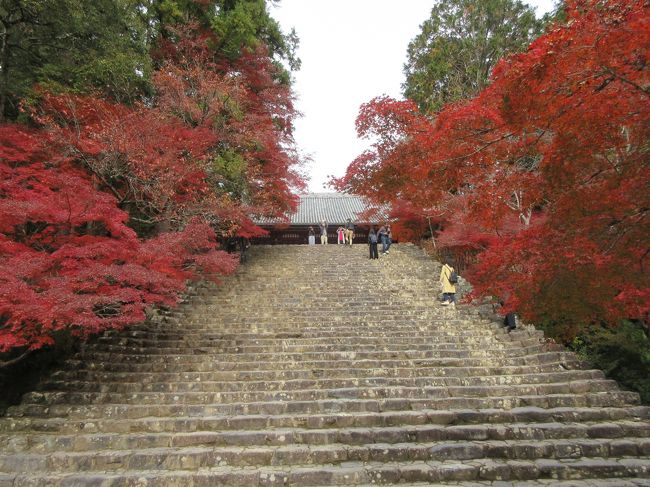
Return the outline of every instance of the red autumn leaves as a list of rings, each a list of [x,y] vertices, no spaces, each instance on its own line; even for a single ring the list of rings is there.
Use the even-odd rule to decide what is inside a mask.
[[[506,310],[516,310],[527,319],[566,323],[567,337],[582,323],[646,317],[650,309],[650,294],[647,277],[650,194],[650,172],[647,155],[650,125],[648,50],[650,43],[650,18],[647,2],[628,0],[590,1],[567,2],[568,22],[555,27],[534,42],[526,52],[503,59],[494,70],[492,84],[473,99],[445,107],[432,117],[420,114],[411,102],[379,98],[362,107],[357,124],[360,135],[377,138],[372,150],[356,159],[342,178],[333,182],[339,189],[352,190],[408,210],[410,219],[427,216],[442,227],[438,243],[452,247],[467,246],[480,252],[479,260],[468,272],[478,295],[491,295],[506,299]]]
[[[294,114],[289,87],[274,80],[274,67],[263,46],[235,61],[220,60],[209,48],[210,35],[198,33],[192,26],[185,28],[175,44],[167,47],[154,80],[156,99],[129,107],[97,97],[42,92],[38,101],[26,108],[35,126],[31,128],[15,124],[0,125],[0,352],[23,346],[34,350],[52,342],[57,331],[66,330],[80,337],[142,321],[147,308],[154,304],[174,305],[187,280],[203,276],[213,279],[234,271],[236,259],[219,249],[215,234],[252,236],[263,232],[251,221],[251,214],[281,215],[295,204],[290,189],[302,183],[295,169],[299,163],[291,152],[291,121]]]

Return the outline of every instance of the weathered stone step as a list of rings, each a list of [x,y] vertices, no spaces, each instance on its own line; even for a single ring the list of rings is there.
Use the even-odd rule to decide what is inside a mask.
[[[353,337],[412,336],[416,333],[420,333],[426,339],[466,337],[473,338],[486,337],[493,335],[507,336],[508,334],[501,323],[482,324],[458,328],[454,327],[431,325],[425,321],[417,323],[412,320],[405,320],[399,323],[383,325],[377,322],[366,320],[361,320],[356,322],[341,320],[335,322],[326,320],[319,323],[320,329],[305,326],[297,322],[293,323],[279,318],[275,323],[268,320],[257,320],[244,324],[240,322],[236,324],[203,322],[194,326],[189,322],[165,323],[163,328],[152,329],[150,334],[153,338],[157,332],[164,334],[183,331],[191,337],[197,338],[201,336],[209,338],[229,337],[252,338],[257,334],[260,338],[289,336],[304,337],[310,338],[335,336],[342,337]]]
[[[615,380],[594,380],[538,384],[459,386],[421,386],[417,387],[395,386],[373,387],[355,386],[346,388],[322,389],[247,391],[218,391],[198,392],[190,391],[118,393],[114,392],[32,392],[24,395],[22,403],[26,405],[33,404],[53,405],[58,404],[122,404],[126,403],[166,405],[173,404],[196,404],[291,401],[317,401],[338,398],[344,399],[397,398],[412,399],[445,398],[475,398],[497,396],[518,396],[595,393],[619,390]]]
[[[435,349],[444,350],[459,350],[472,348],[509,350],[515,348],[530,347],[546,345],[537,338],[524,335],[505,338],[489,336],[485,337],[461,337],[451,338],[443,337],[434,342],[405,337],[388,339],[380,337],[360,337],[354,340],[340,339],[325,340],[305,338],[268,338],[263,340],[229,339],[196,339],[189,337],[183,340],[153,340],[138,338],[129,338],[107,337],[99,343],[85,346],[84,350],[106,351],[121,346],[137,352],[147,353],[162,349],[180,351],[184,349],[199,349],[214,350],[214,353],[234,352],[243,353],[270,353],[283,352],[287,353],[308,352],[337,352],[358,351],[362,352],[383,351],[398,351],[419,350],[423,351]]]
[[[464,461],[488,458],[505,460],[574,459],[582,457],[598,457],[602,459],[613,457],[637,457],[650,455],[650,439],[644,438],[622,439],[585,439],[543,441],[492,441],[480,442],[450,441],[391,443],[374,442],[370,444],[355,442],[351,444],[333,442],[315,445],[264,443],[263,436],[260,443],[247,443],[248,447],[211,445],[209,440],[207,446],[157,447],[141,447],[123,450],[91,449],[81,452],[0,454],[0,471],[7,473],[43,471],[56,472],[80,472],[130,470],[171,470],[190,469],[194,470],[219,466],[231,466],[240,467],[266,465],[340,465],[347,462],[383,462],[442,461],[449,460]]]
[[[385,315],[388,320],[395,319],[401,316],[417,316],[419,312],[434,320],[440,320],[444,309],[436,293],[428,289],[411,289],[402,293],[394,293],[377,300],[361,300],[353,294],[346,295],[322,293],[310,295],[301,290],[279,292],[266,288],[255,290],[248,287],[238,295],[234,294],[231,298],[223,298],[197,297],[192,300],[191,317],[223,318],[229,320],[275,314],[269,311],[277,308],[278,314],[306,318],[337,318],[342,311],[350,312],[352,316],[376,314],[380,317]],[[187,305],[167,310],[161,310],[160,315],[167,317],[179,317],[188,318]],[[465,319],[469,316],[465,312],[468,308],[460,302],[452,316],[457,319]],[[251,307],[251,314],[243,315],[237,313],[238,307]],[[360,289],[349,291],[358,293],[370,291]],[[257,302],[252,296],[258,297]]]
[[[497,331],[503,325],[492,323],[465,325],[439,325],[431,322],[421,317],[417,320],[404,317],[387,323],[379,321],[373,317],[364,316],[354,319],[309,318],[311,325],[306,326],[304,321],[298,320],[294,321],[288,318],[276,316],[275,318],[243,319],[233,323],[229,323],[213,318],[202,320],[185,319],[174,323],[166,323],[167,329],[179,328],[191,334],[204,334],[245,335],[253,332],[266,334],[295,333],[299,332],[306,336],[314,335],[323,336],[338,334],[345,336],[387,334],[409,332],[421,332],[426,336],[436,337],[442,334],[466,336],[480,336],[492,330]],[[317,322],[317,326],[312,325]]]
[[[322,306],[311,308],[286,306],[272,301],[264,301],[269,304],[262,307],[258,301],[256,310],[243,315],[231,312],[216,303],[213,309],[195,310],[190,317],[182,313],[175,313],[168,316],[172,318],[180,318],[190,325],[206,321],[211,322],[224,322],[251,323],[264,318],[278,320],[285,316],[292,322],[306,324],[318,320],[335,322],[341,320],[340,316],[333,317],[333,314],[345,313],[345,317],[353,321],[361,319],[374,319],[378,321],[384,321],[388,324],[408,318],[415,318],[419,321],[430,319],[434,321],[440,321],[439,310],[433,306],[433,298],[427,307],[409,307],[386,303],[382,305],[366,305],[359,303],[341,304],[335,307]],[[456,315],[459,321],[465,319],[460,315]],[[265,296],[259,296],[261,301]],[[249,305],[254,307],[254,302]]]
[[[343,310],[355,313],[379,311],[388,317],[397,316],[404,312],[414,315],[414,310],[431,313],[434,318],[440,319],[440,316],[435,316],[432,312],[437,310],[440,305],[436,293],[427,288],[412,288],[404,292],[384,291],[386,293],[376,297],[364,297],[358,294],[359,290],[352,289],[345,293],[324,291],[311,293],[303,291],[273,289],[264,284],[256,288],[248,284],[246,288],[229,296],[219,295],[219,299],[207,297],[203,298],[197,297],[197,302],[192,303],[193,316],[219,312],[217,316],[236,317],[238,307],[257,304],[257,308],[250,311],[254,314],[263,314],[276,307],[279,312],[294,312],[303,317],[312,315],[322,316]],[[167,316],[181,316],[181,307],[162,312]],[[255,297],[264,298],[264,301],[255,301]]]
[[[254,292],[255,298],[246,303],[246,298],[235,299],[230,302],[219,299],[213,302],[201,301],[193,303],[191,309],[182,306],[161,312],[161,316],[172,318],[184,318],[200,317],[229,320],[257,318],[264,316],[284,315],[295,316],[305,319],[339,319],[342,311],[353,317],[374,315],[379,319],[385,318],[389,321],[405,316],[418,318],[423,317],[439,323],[447,315],[455,321],[462,321],[479,316],[466,306],[460,303],[457,308],[451,309],[443,307],[437,296],[429,293],[420,295],[411,290],[407,296],[397,296],[370,303],[363,302],[338,296],[319,295],[313,299],[300,292],[300,298],[288,297],[284,298],[273,293]],[[237,308],[252,306],[250,314],[237,313]],[[187,309],[192,311],[188,316]],[[450,313],[441,314],[446,310]]]
[[[267,353],[286,352],[290,353],[303,352],[330,352],[337,351],[341,352],[354,351],[364,352],[377,351],[402,351],[419,350],[424,351],[433,349],[440,350],[459,350],[461,343],[466,347],[479,347],[483,349],[498,348],[508,350],[543,345],[537,338],[531,338],[513,341],[498,341],[491,337],[487,338],[483,337],[469,338],[462,341],[427,343],[415,339],[401,342],[377,340],[370,342],[366,340],[356,343],[309,342],[297,343],[285,340],[279,340],[270,341],[264,344],[235,341],[195,340],[188,339],[182,340],[156,340],[137,338],[104,337],[97,344],[93,344],[92,350],[111,351],[117,347],[137,353],[166,353],[173,355],[172,351],[177,352],[184,349],[200,348],[216,353],[230,352],[235,351],[239,353]]]
[[[257,311],[244,314],[232,312],[218,303],[189,311],[180,309],[167,314],[159,314],[159,321],[163,324],[178,322],[186,323],[190,328],[198,328],[203,323],[211,324],[216,323],[230,326],[254,324],[265,320],[278,325],[285,319],[289,323],[311,328],[330,323],[338,325],[345,325],[344,320],[348,317],[350,322],[358,323],[362,322],[377,323],[384,320],[387,325],[404,322],[425,323],[442,327],[463,326],[474,327],[494,321],[487,318],[478,319],[476,315],[465,315],[464,310],[465,305],[458,305],[454,308],[446,308],[433,301],[425,307],[417,307],[411,308],[404,305],[391,304],[385,305],[391,309],[391,313],[370,307],[350,304],[328,310],[324,304],[319,308],[301,306],[299,310],[279,305],[275,308],[274,303],[267,301],[261,301],[256,304],[252,303],[247,306],[257,306]],[[143,323],[142,328],[150,327],[152,324]],[[260,296],[259,300],[265,300],[265,296]],[[444,318],[449,318],[451,322],[445,322]],[[269,303],[262,306],[260,302]]]
[[[474,377],[418,377],[414,378],[376,377],[327,378],[298,379],[269,381],[219,381],[201,380],[200,376],[193,379],[189,377],[169,377],[153,382],[152,377],[140,378],[136,377],[130,382],[126,381],[127,377],[121,377],[115,381],[85,381],[75,380],[69,376],[59,375],[59,380],[49,380],[40,384],[44,390],[53,390],[87,392],[117,392],[128,393],[149,391],[154,392],[215,391],[227,390],[232,391],[262,391],[335,388],[381,386],[398,386],[413,387],[436,386],[442,387],[455,386],[483,386],[525,384],[538,384],[598,380],[605,379],[601,370],[574,370],[561,372],[512,375],[501,375]]]
[[[524,357],[547,352],[546,348],[542,343],[526,347],[509,347],[493,345],[489,348],[455,348],[449,347],[439,348],[433,343],[427,349],[415,350],[409,348],[400,350],[390,348],[386,344],[385,349],[361,350],[333,350],[295,351],[251,352],[238,351],[232,352],[210,347],[162,348],[143,348],[106,345],[98,346],[78,354],[76,359],[96,361],[121,359],[125,362],[156,363],[161,360],[167,360],[173,356],[175,361],[196,362],[205,360],[204,356],[210,356],[217,360],[225,362],[239,361],[244,362],[292,362],[337,361],[341,359],[352,360],[384,360],[388,359],[415,360],[437,358],[490,358],[506,355],[510,358],[517,357]]]
[[[88,353],[84,354],[84,360],[66,360],[66,366],[70,368],[90,368],[97,370],[120,372],[128,371],[137,372],[200,372],[238,370],[252,371],[257,370],[292,370],[298,367],[325,370],[345,368],[366,369],[383,369],[433,367],[492,367],[522,365],[539,365],[551,363],[565,364],[565,368],[580,368],[576,357],[562,352],[542,352],[519,357],[470,357],[464,358],[448,357],[401,359],[380,358],[376,359],[340,359],[336,361],[328,360],[306,360],[298,362],[294,360],[280,361],[222,361],[215,357],[208,355],[173,357],[143,357]]]
[[[577,445],[591,445],[590,450],[585,447],[574,450],[570,456],[599,456],[650,455],[650,423],[629,420],[604,423],[589,422],[585,423],[513,423],[466,425],[428,425],[351,428],[305,429],[290,429],[203,431],[146,432],[78,434],[72,435],[32,434],[21,436],[0,435],[0,450],[6,454],[29,451],[36,454],[109,450],[128,450],[153,448],[230,447],[309,445],[324,446],[338,444],[350,445],[397,444],[424,444],[474,442],[482,448],[490,448],[482,454],[487,457],[512,458],[536,458],[532,456],[524,457],[525,453],[505,452],[504,448],[518,443],[527,445],[545,442],[556,444],[574,439]],[[537,457],[559,455],[543,448]],[[10,471],[3,468],[0,459],[0,471]]]
[[[227,304],[234,303],[238,295],[242,295],[247,305],[253,301],[253,295],[258,294],[271,297],[276,301],[292,305],[299,303],[297,297],[306,297],[305,306],[312,306],[316,303],[331,303],[336,306],[335,298],[352,302],[359,302],[378,303],[382,306],[386,303],[402,304],[407,296],[414,296],[416,305],[433,304],[432,298],[438,295],[440,287],[437,279],[426,278],[420,274],[415,273],[408,279],[397,279],[388,286],[384,286],[380,289],[369,283],[360,282],[364,279],[363,273],[356,273],[356,280],[341,281],[341,288],[330,287],[322,289],[297,285],[280,286],[270,283],[282,277],[278,275],[273,276],[267,275],[254,279],[242,279],[230,282],[230,289],[218,295]],[[187,297],[199,300],[207,304],[215,303],[215,297],[206,292],[201,292]],[[366,275],[366,279],[372,281],[378,277],[375,275]],[[187,305],[192,301],[188,298]],[[308,278],[313,281],[313,275]]]
[[[607,477],[611,478],[648,477],[650,473],[650,460],[635,458],[607,459],[596,458],[573,459],[506,460],[478,459],[465,463],[454,461],[418,461],[406,463],[390,462],[379,464],[356,462],[348,462],[338,466],[315,465],[267,466],[259,468],[233,467],[211,467],[196,471],[186,470],[165,471],[155,470],[131,470],[127,472],[103,473],[46,474],[30,473],[4,476],[7,482],[12,481],[12,487],[32,487],[38,485],[52,487],[78,485],[100,485],[104,487],[145,485],[152,487],[173,485],[246,487],[263,486],[301,486],[308,487],[322,485],[357,485],[361,483],[387,484],[424,481],[428,482],[492,480],[566,479]]]
[[[124,336],[135,335],[157,338],[171,335],[175,337],[183,336],[187,333],[198,335],[205,333],[208,337],[217,337],[223,334],[233,335],[250,332],[250,326],[260,326],[265,323],[259,319],[254,320],[242,326],[240,321],[229,323],[225,323],[216,319],[217,323],[199,328],[197,324],[193,328],[188,326],[185,318],[166,318],[162,323],[147,323],[137,327],[128,329],[114,335]],[[498,334],[502,326],[490,321],[483,322],[463,320],[455,323],[449,322],[440,323],[436,320],[424,319],[420,320],[415,317],[411,318],[397,319],[392,322],[397,324],[395,331],[400,331],[404,328],[425,332],[430,332],[434,336],[485,336],[486,329],[492,330]],[[269,325],[271,329],[266,331],[266,334],[301,333],[318,337],[320,332],[327,331],[368,331],[379,332],[383,326],[376,323],[367,323],[363,325],[356,323],[353,328],[343,315],[337,318],[331,318],[324,322],[315,324],[313,318],[309,324],[296,322],[289,326],[276,322]],[[538,331],[533,331],[528,334],[542,337],[542,333]],[[391,331],[390,323],[385,327]]]
[[[338,399],[306,401],[290,401],[202,404],[170,404],[148,405],[127,403],[119,404],[80,405],[58,404],[51,405],[23,404],[9,409],[12,416],[59,417],[66,417],[73,420],[93,419],[105,417],[140,418],[151,416],[181,416],[260,414],[276,415],[285,414],[308,414],[332,412],[344,413],[431,409],[472,409],[483,408],[504,409],[527,406],[533,406],[545,408],[562,407],[619,407],[625,405],[634,405],[639,403],[639,394],[625,391],[611,391],[579,394],[560,394],[475,397],[410,398],[360,399]],[[183,399],[179,395],[179,402]]]
[[[380,292],[361,294],[357,291],[375,289],[373,285],[348,285],[345,290],[323,289],[304,289],[280,288],[269,285],[268,280],[261,280],[258,284],[251,282],[242,283],[241,289],[234,289],[229,293],[220,293],[213,296],[206,295],[205,300],[197,306],[195,302],[191,303],[194,309],[199,313],[207,311],[212,308],[223,307],[223,312],[232,315],[236,314],[237,307],[241,304],[247,305],[255,302],[255,296],[268,297],[271,301],[267,302],[280,310],[286,309],[295,311],[303,315],[309,310],[322,314],[328,311],[339,311],[343,308],[351,308],[350,311],[358,311],[354,308],[360,308],[364,310],[379,309],[385,310],[388,315],[394,314],[399,310],[418,309],[424,311],[432,311],[436,302],[433,298],[437,297],[427,285],[411,286],[407,289],[397,290],[384,289]],[[267,310],[272,306],[262,306],[253,311],[258,312]],[[178,315],[178,308],[168,310],[169,315]],[[412,309],[406,305],[413,303]],[[391,305],[398,306],[392,309]]]
[[[439,283],[433,280],[423,280],[417,276],[410,277],[408,281],[397,282],[380,290],[371,283],[361,282],[362,274],[357,274],[357,281],[348,282],[343,288],[330,287],[326,288],[310,287],[292,285],[280,286],[273,284],[278,277],[264,277],[254,280],[242,280],[236,283],[230,283],[231,289],[221,292],[204,293],[194,297],[210,305],[222,303],[229,309],[235,309],[240,297],[247,304],[253,302],[256,295],[268,296],[275,302],[283,306],[292,307],[302,312],[306,309],[297,307],[301,304],[300,297],[308,298],[303,302],[307,308],[320,309],[317,305],[321,304],[334,309],[345,307],[346,303],[353,304],[357,303],[384,307],[388,304],[404,305],[409,299],[413,298],[414,307],[430,308],[439,289]],[[362,294],[358,291],[371,291]],[[189,300],[187,304],[196,304]],[[436,288],[430,287],[435,282]]]
[[[183,309],[190,306],[200,314],[211,310],[216,311],[222,308],[224,313],[230,316],[235,316],[238,305],[250,306],[254,304],[256,296],[264,298],[256,303],[258,307],[252,312],[262,313],[277,305],[280,312],[295,311],[301,315],[306,315],[309,311],[319,315],[346,310],[354,311],[377,310],[393,315],[399,312],[415,309],[426,312],[432,312],[443,308],[439,299],[439,284],[405,288],[401,289],[383,289],[380,294],[373,286],[347,284],[347,291],[341,292],[295,289],[274,289],[263,283],[257,286],[253,283],[246,283],[239,289],[233,289],[230,294],[218,294],[218,296],[203,295],[195,296],[185,304],[178,307],[161,310],[163,314],[170,316],[178,316]],[[455,311],[459,312],[472,309],[463,305]],[[413,307],[408,307],[411,302]]]
[[[281,299],[277,295],[258,293],[258,302],[253,300],[249,303],[225,303],[220,300],[212,303],[206,301],[194,304],[191,315],[183,312],[183,308],[175,308],[162,316],[187,319],[200,318],[219,320],[223,319],[227,321],[258,319],[264,316],[274,317],[284,315],[298,319],[306,320],[311,319],[339,319],[342,311],[352,318],[374,316],[378,319],[385,319],[389,322],[404,317],[412,317],[440,321],[444,315],[440,313],[446,309],[435,296],[419,297],[413,297],[411,292],[408,297],[389,301],[385,300],[379,304],[371,304],[349,300],[342,300],[337,296],[328,296],[320,302],[307,304],[308,296],[300,295],[300,300],[295,303]],[[449,316],[457,320],[465,320],[470,317],[464,313],[466,306],[459,304],[457,308],[449,309]],[[249,314],[243,315],[236,312],[238,306],[256,306]],[[409,306],[412,296],[415,301],[413,306]]]
[[[376,291],[380,291],[374,279],[381,278],[383,273],[396,273],[383,283],[382,289],[397,291],[407,288],[421,286],[423,282],[430,284],[438,284],[438,277],[441,270],[424,269],[419,262],[408,265],[383,265],[379,267],[368,267],[362,259],[359,266],[346,276],[342,276],[339,269],[331,270],[324,272],[315,268],[311,271],[298,266],[294,263],[286,264],[280,261],[277,269],[271,270],[260,267],[248,267],[249,273],[238,273],[227,280],[231,287],[227,292],[246,290],[245,286],[250,283],[261,285],[266,283],[281,292],[289,290],[303,290],[312,293],[320,287],[327,291],[337,291],[344,292],[352,287],[365,287]],[[290,282],[281,280],[283,276],[295,275],[305,279]],[[316,277],[330,278],[328,282],[321,286],[315,286]],[[189,291],[191,293],[202,293],[203,289]],[[327,261],[322,261],[318,264],[327,266]],[[341,262],[334,264],[338,269]],[[333,281],[343,285],[335,286]],[[405,271],[412,275],[405,275]]]
[[[79,362],[69,363],[70,369],[57,372],[53,377],[67,377],[88,380],[110,381],[117,380],[146,382],[171,380],[181,377],[186,380],[201,381],[239,381],[262,380],[274,381],[283,380],[325,378],[353,378],[394,377],[414,378],[421,377],[473,377],[523,375],[539,373],[553,373],[572,372],[580,369],[567,369],[564,362],[558,361],[539,365],[513,366],[467,366],[453,367],[437,366],[399,367],[378,369],[354,367],[327,369],[257,370],[193,371],[186,370],[170,371],[162,367],[160,371],[144,370],[129,370],[128,366],[118,368],[102,364],[89,364],[85,366]]]
[[[114,433],[128,433],[132,432],[155,433],[166,432],[170,433],[233,430],[304,428],[315,429],[391,427],[398,425],[437,425],[454,428],[465,428],[478,425],[483,428],[488,424],[495,427],[498,432],[502,423],[551,423],[600,422],[609,423],[623,421],[635,422],[650,419],[650,407],[633,406],[629,407],[606,407],[586,408],[560,407],[556,408],[518,407],[507,410],[499,409],[418,410],[410,411],[365,412],[341,414],[335,413],[263,415],[251,414],[228,416],[200,416],[146,417],[138,418],[114,417],[100,418],[92,422],[72,421],[67,418],[12,417],[0,420],[0,432],[29,431],[70,434],[95,432]]]
[[[378,333],[373,329],[366,329],[362,331],[350,330],[323,330],[317,333],[312,331],[308,332],[300,328],[296,329],[252,333],[250,329],[236,333],[229,330],[210,329],[202,333],[183,332],[181,325],[174,325],[174,328],[159,329],[148,331],[133,331],[125,330],[123,337],[147,337],[154,340],[163,339],[170,337],[192,341],[196,340],[209,341],[244,341],[263,344],[271,341],[284,340],[296,343],[310,342],[317,343],[334,343],[338,342],[347,343],[372,343],[376,341],[382,342],[399,340],[410,343],[417,338],[421,344],[433,341],[470,343],[474,340],[498,340],[511,341],[521,337],[529,337],[542,338],[541,333],[531,334],[525,331],[514,331],[508,335],[501,327],[486,331],[484,328],[475,331],[461,330],[421,330],[416,326],[411,326],[411,332],[407,333],[402,331]]]

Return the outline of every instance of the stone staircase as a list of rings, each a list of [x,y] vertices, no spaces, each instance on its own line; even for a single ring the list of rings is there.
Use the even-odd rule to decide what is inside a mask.
[[[482,317],[478,308],[462,304],[455,310],[442,307],[435,300],[439,266],[411,245],[395,245],[389,255],[370,262],[366,246],[328,246],[253,247],[249,262],[219,288],[203,287],[183,307],[158,319],[119,333],[111,332],[95,340],[0,420],[0,486],[302,486],[390,484],[411,485],[481,485],[650,486],[650,408],[638,406],[638,395],[621,390],[599,371],[584,369],[573,354],[546,345],[541,334],[531,328],[506,333],[499,324]]]

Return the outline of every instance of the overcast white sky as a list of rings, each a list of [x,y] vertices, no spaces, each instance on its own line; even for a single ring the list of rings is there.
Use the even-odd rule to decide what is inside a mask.
[[[295,75],[294,89],[297,96],[297,108],[304,116],[296,122],[295,138],[299,149],[313,159],[308,169],[311,178],[308,189],[313,192],[331,191],[323,187],[330,175],[341,176],[350,162],[366,148],[366,142],[357,139],[354,124],[360,105],[379,95],[385,94],[401,99],[402,70],[408,44],[419,32],[419,25],[429,17],[434,0],[320,0],[281,0],[279,6],[271,7],[271,13],[286,33],[295,28],[300,39],[298,54],[302,61],[302,67]],[[554,0],[530,0],[525,2],[535,7],[539,16],[551,10]]]

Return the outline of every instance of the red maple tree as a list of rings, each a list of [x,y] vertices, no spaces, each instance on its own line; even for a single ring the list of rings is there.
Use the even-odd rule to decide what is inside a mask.
[[[505,312],[516,310],[526,319],[565,323],[566,335],[571,336],[584,323],[647,317],[650,307],[647,266],[648,248],[649,169],[647,155],[650,125],[648,50],[650,43],[650,19],[647,2],[635,0],[567,1],[567,23],[553,28],[530,45],[527,52],[503,59],[494,70],[492,84],[475,98],[445,107],[431,119],[419,114],[411,102],[379,98],[362,107],[357,123],[359,135],[377,138],[372,150],[353,161],[344,177],[332,182],[339,189],[360,193],[379,201],[392,203],[396,209],[408,207],[412,213],[442,219],[442,230],[437,241],[446,246],[468,245],[481,252],[477,263],[468,270],[476,295],[506,298]]]
[[[213,36],[191,25],[178,28],[174,43],[161,49],[160,68],[153,78],[157,96],[153,102],[125,106],[94,96],[42,91],[38,100],[26,108],[34,128],[10,124],[0,124],[0,353],[19,348],[33,350],[52,343],[56,332],[64,330],[81,337],[143,321],[148,306],[175,304],[188,279],[216,279],[235,270],[236,258],[218,249],[217,236],[255,236],[264,232],[252,222],[252,214],[279,216],[296,205],[292,190],[303,183],[296,169],[300,164],[292,148],[292,120],[295,115],[289,87],[274,81],[274,66],[264,48],[245,53],[239,60],[223,60],[209,48]]]
[[[231,272],[235,267],[235,260],[227,253],[216,250],[215,234],[209,226],[198,221],[190,222],[182,231],[162,234],[147,240],[140,239],[126,224],[130,215],[119,208],[113,195],[97,189],[91,175],[72,158],[62,152],[55,141],[42,132],[15,125],[2,125],[0,129],[0,266],[0,352],[17,347],[37,348],[51,343],[54,332],[66,329],[76,335],[85,337],[108,328],[118,328],[144,320],[146,307],[155,304],[175,305],[177,293],[184,289],[185,280],[202,275],[215,276]]]

